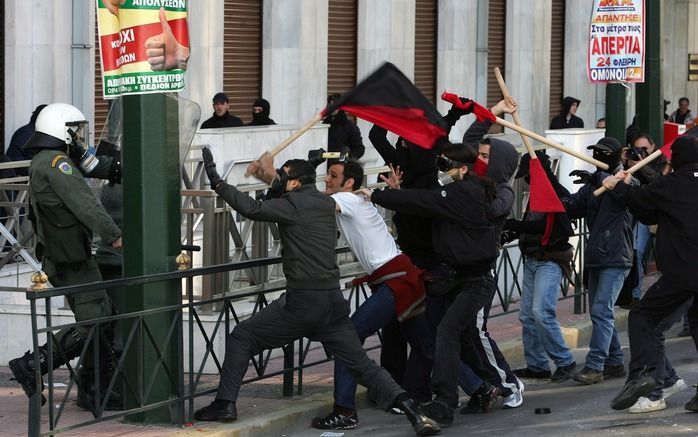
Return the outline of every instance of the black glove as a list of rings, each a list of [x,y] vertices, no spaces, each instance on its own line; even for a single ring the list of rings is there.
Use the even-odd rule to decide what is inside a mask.
[[[464,115],[470,114],[472,111],[472,109],[467,109],[456,107],[456,105],[452,105],[451,109],[448,111],[448,115],[454,116],[458,118],[459,118]],[[470,99],[463,97],[459,97],[460,101],[464,104],[471,100]]]
[[[508,229],[506,229],[501,232],[500,237],[500,245],[503,246],[519,238],[519,233],[515,231]]]
[[[573,181],[573,184],[586,184],[590,182],[591,182],[593,174],[588,171],[584,170],[574,170],[568,174],[571,177],[578,177],[578,179]]]
[[[223,181],[216,169],[216,165],[213,159],[213,157],[209,148],[205,147],[202,150],[202,156],[206,173],[208,178],[210,182],[211,189],[215,190],[218,185]]]
[[[326,152],[323,148],[318,148],[320,149],[310,150],[308,153],[308,162],[314,166],[316,168],[326,160],[322,155]]]

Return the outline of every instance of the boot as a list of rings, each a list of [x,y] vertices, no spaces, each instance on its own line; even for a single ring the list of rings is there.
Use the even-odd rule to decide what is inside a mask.
[[[426,416],[426,415],[419,405],[410,397],[405,396],[396,400],[395,405],[397,407],[403,411],[410,422],[418,437],[435,435],[441,432],[441,427],[433,420]]]
[[[35,376],[34,354],[29,351],[27,351],[23,356],[9,361],[9,366],[13,374],[13,379],[19,383],[28,397],[31,398],[37,393],[37,383]],[[40,347],[40,362],[45,364],[45,352]],[[46,402],[46,397],[41,393],[41,405],[43,406]],[[40,382],[41,386],[40,391],[43,392],[44,386],[43,378],[40,376]],[[41,375],[47,373],[45,370],[46,365],[42,365]]]
[[[114,374],[118,372],[118,362],[120,353],[114,350],[111,344],[101,348],[99,359],[99,399],[96,398],[96,386],[95,369],[91,368],[83,367],[78,377],[78,394],[76,404],[80,408],[91,411],[97,418],[97,410],[101,408],[107,395],[108,389]],[[120,379],[117,375],[117,379],[108,395],[107,403],[103,407],[103,411],[119,411],[123,410],[123,401],[120,391]],[[103,341],[109,341],[108,337]]]

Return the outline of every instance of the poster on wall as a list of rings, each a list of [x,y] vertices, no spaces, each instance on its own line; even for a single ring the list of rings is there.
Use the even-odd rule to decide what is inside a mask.
[[[187,0],[96,0],[100,56],[102,71],[103,97],[108,99],[123,95],[181,91],[184,87],[184,78],[190,53],[187,20]]]
[[[589,80],[593,83],[626,82],[644,82],[645,52],[645,7],[644,0],[594,0],[591,18],[589,38],[587,67]]]

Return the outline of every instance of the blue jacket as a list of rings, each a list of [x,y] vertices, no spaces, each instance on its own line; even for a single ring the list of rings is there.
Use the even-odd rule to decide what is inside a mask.
[[[586,184],[576,193],[561,199],[570,218],[585,218],[589,234],[585,252],[585,268],[623,267],[628,268],[632,267],[634,252],[634,218],[620,198],[611,192],[607,192],[598,197],[593,196],[593,191],[601,186],[602,181],[610,174],[603,171],[597,170],[592,176],[592,180]],[[633,184],[638,184],[636,179]]]

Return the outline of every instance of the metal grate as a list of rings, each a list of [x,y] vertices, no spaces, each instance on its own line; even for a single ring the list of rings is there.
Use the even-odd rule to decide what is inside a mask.
[[[416,0],[415,8],[416,12],[415,23],[415,41],[414,82],[418,89],[433,103],[436,101],[436,71],[437,65],[436,58],[438,19],[437,4],[437,0]]]

